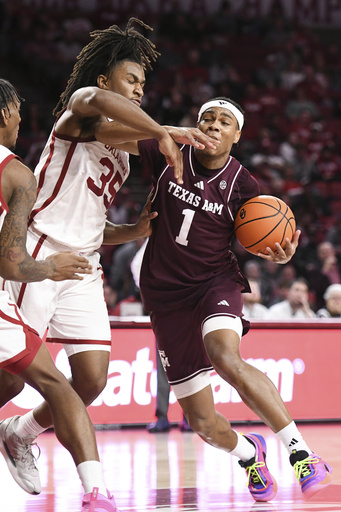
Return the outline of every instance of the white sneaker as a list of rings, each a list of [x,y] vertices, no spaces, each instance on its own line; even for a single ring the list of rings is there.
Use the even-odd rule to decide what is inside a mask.
[[[38,470],[36,466],[36,459],[33,454],[31,449],[34,439],[30,437],[25,438],[21,438],[14,433],[15,426],[20,416],[15,416],[0,422],[0,451],[3,455],[10,471],[15,480],[21,488],[30,494],[35,495],[41,493],[41,484]]]

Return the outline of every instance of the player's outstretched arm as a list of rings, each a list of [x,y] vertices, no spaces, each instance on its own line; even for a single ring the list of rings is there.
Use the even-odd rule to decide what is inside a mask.
[[[91,267],[86,259],[77,255],[64,253],[51,256],[47,260],[36,261],[29,255],[26,248],[27,226],[28,217],[36,197],[36,181],[31,171],[18,160],[13,160],[3,169],[2,184],[3,193],[9,208],[0,233],[0,274],[4,279],[22,282],[28,282],[41,281],[45,279],[59,280],[66,279],[83,279],[79,274],[91,273]]]
[[[156,212],[151,212],[151,193],[149,195],[138,220],[135,224],[128,224],[116,225],[107,221],[104,232],[103,243],[105,245],[111,245],[124,243],[150,236],[152,229],[152,220],[157,217],[158,213]]]
[[[167,163],[174,168],[174,176],[180,185],[182,182],[182,174],[183,170],[182,155],[179,149],[164,127],[161,126],[140,108],[127,99],[120,95],[113,92],[96,87],[86,87],[78,90],[72,96],[66,111],[57,124],[57,131],[71,130],[73,135],[76,135],[73,131],[77,122],[81,125],[81,120],[85,118],[89,119],[94,118],[94,134],[97,140],[105,144],[109,144],[107,131],[105,138],[102,125],[104,122],[104,128],[109,128],[109,119],[115,120],[131,128],[139,131],[145,134],[146,138],[153,138],[158,141],[160,151],[165,155]],[[116,140],[112,138],[112,146]]]
[[[301,231],[297,230],[294,234],[293,238],[291,242],[287,237],[285,240],[286,244],[284,250],[279,243],[276,243],[276,251],[272,251],[270,247],[265,248],[269,254],[258,253],[257,255],[262,258],[272,261],[279,264],[285,264],[291,260],[296,251],[298,244]]]

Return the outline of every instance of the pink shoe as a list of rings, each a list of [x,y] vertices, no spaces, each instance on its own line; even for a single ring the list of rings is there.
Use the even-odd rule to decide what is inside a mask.
[[[107,491],[107,497],[99,493],[98,492],[98,488],[94,487],[92,493],[85,494],[82,503],[82,512],[119,512],[116,506],[114,497],[110,495],[109,491]]]
[[[256,502],[266,502],[271,500],[276,496],[277,490],[277,484],[274,478],[268,470],[265,459],[267,450],[264,438],[258,434],[252,433],[252,434],[243,435],[248,441],[254,445],[256,450],[255,457],[245,462],[239,461],[240,466],[246,470],[247,478],[247,486],[252,496]]]
[[[313,453],[309,454],[305,451],[302,450],[297,452],[295,450],[290,456],[290,461],[294,468],[295,474],[300,484],[303,495],[307,499],[312,497],[315,493],[328,486],[332,481],[332,469],[330,465],[323,461],[320,457]]]

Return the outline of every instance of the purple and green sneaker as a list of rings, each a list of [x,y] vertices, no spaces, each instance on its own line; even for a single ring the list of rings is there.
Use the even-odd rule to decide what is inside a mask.
[[[255,456],[251,459],[247,461],[239,461],[240,466],[245,469],[247,476],[247,485],[250,492],[255,501],[266,502],[271,500],[277,495],[277,484],[274,478],[269,471],[265,462],[267,449],[266,448],[266,444],[264,438],[258,434],[251,433],[243,436],[255,446],[256,452]]]
[[[332,468],[318,456],[312,452],[310,455],[305,451],[301,450],[299,451],[294,451],[290,456],[290,462],[294,469],[296,477],[301,486],[301,488],[303,495],[307,499],[311,497],[317,492],[328,486],[332,480]]]

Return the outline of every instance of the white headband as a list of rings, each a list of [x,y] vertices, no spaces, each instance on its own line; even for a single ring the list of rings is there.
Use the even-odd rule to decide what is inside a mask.
[[[237,120],[239,127],[240,131],[242,129],[244,122],[244,116],[241,111],[237,108],[231,103],[227,101],[223,100],[213,100],[207,102],[203,104],[199,111],[198,116],[198,122],[199,122],[202,115],[208,108],[213,107],[217,107],[224,108],[228,110],[234,115]]]

